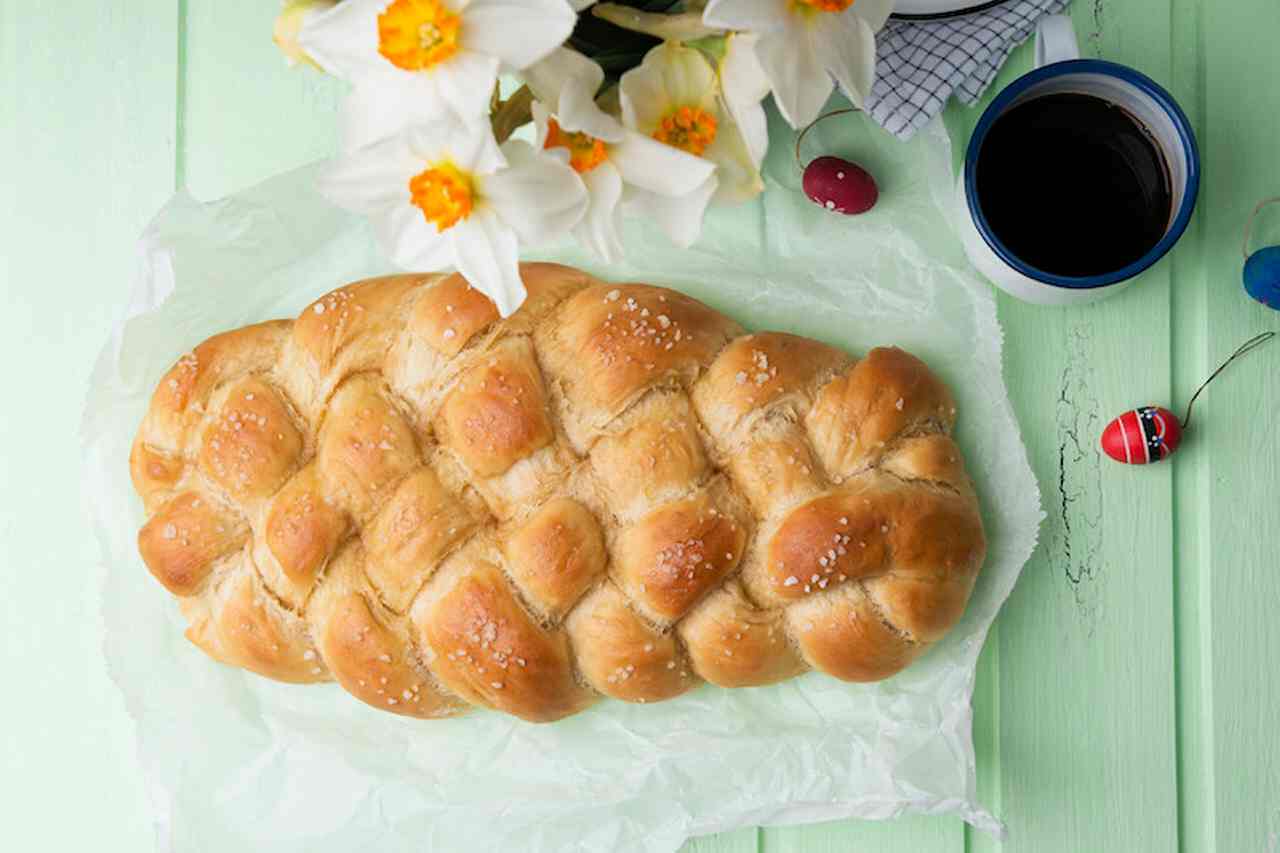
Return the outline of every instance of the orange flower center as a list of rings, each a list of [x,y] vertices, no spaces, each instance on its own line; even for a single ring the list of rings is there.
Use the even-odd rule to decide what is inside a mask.
[[[795,0],[796,5],[816,11],[831,12],[841,12],[853,5],[856,0]]]
[[[699,157],[715,139],[717,131],[717,120],[712,114],[699,108],[682,106],[668,113],[661,121],[658,128],[652,135],[654,139],[685,151]]]
[[[459,170],[452,163],[444,162],[428,168],[410,180],[409,185],[412,203],[422,211],[427,221],[435,224],[438,232],[443,232],[471,214],[474,203],[474,192],[471,176]]]
[[[397,67],[410,71],[424,70],[451,57],[457,52],[461,19],[459,15],[447,8],[441,0],[395,0],[378,16],[379,53]]]
[[[570,165],[576,172],[585,173],[593,169],[606,159],[606,150],[603,141],[582,132],[565,132],[554,118],[549,118],[547,134],[544,149],[559,147],[567,149],[570,154]]]

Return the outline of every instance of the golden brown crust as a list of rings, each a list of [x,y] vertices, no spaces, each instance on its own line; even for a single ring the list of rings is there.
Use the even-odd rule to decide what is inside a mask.
[[[365,530],[362,538],[369,557],[367,575],[389,607],[399,612],[406,610],[417,592],[446,554],[475,531],[478,521],[465,504],[460,504],[440,482],[432,469],[424,467],[407,476]]]
[[[849,371],[826,385],[819,393],[807,420],[814,447],[829,474],[838,481],[879,460],[895,437],[918,430],[949,431],[954,424],[955,405],[950,393],[921,360],[897,348],[875,348]]]
[[[557,264],[523,265],[528,298],[508,319],[458,275],[402,275],[353,283],[312,303],[296,321],[259,324],[210,338],[162,378],[130,453],[130,474],[150,517],[137,538],[146,566],[181,602],[190,640],[218,660],[287,682],[334,680],[374,708],[417,718],[445,717],[482,705],[538,722],[562,718],[605,696],[635,702],[668,700],[703,680],[726,687],[770,684],[812,668],[851,682],[890,677],[938,641],[961,617],[986,552],[977,501],[950,433],[956,414],[951,394],[920,360],[896,348],[875,349],[859,360],[822,343],[780,333],[745,334],[734,322],[680,293],[640,284],[609,285]]]
[[[296,608],[302,605],[321,571],[349,528],[347,517],[328,501],[317,479],[314,465],[309,465],[288,483],[273,499],[267,512],[263,539],[270,554],[258,558],[259,566],[264,569],[264,579],[275,592]],[[281,569],[277,577],[269,568],[274,565]]]
[[[648,389],[663,385],[688,384],[706,367],[725,344],[742,330],[735,323],[681,293],[640,284],[615,285],[597,284],[580,291],[560,306],[553,320],[537,330],[539,349],[551,372],[558,377],[566,402],[578,416],[565,424],[572,444],[581,447],[599,429]]]
[[[248,537],[247,527],[235,517],[221,512],[211,499],[196,492],[184,492],[159,509],[140,530],[138,537],[139,551],[152,574],[173,594],[183,596],[191,595],[200,589],[217,559],[239,548]]]
[[[186,636],[214,658],[276,680],[297,683],[309,683],[329,679],[324,662],[315,652],[306,626],[300,618],[280,607],[266,591],[253,568],[243,562],[232,569],[216,591],[206,619],[194,620]]]
[[[478,477],[492,477],[505,473],[512,465],[551,443],[554,436],[546,407],[541,380],[530,341],[524,337],[500,343],[485,357],[463,374],[444,404],[435,428],[441,444],[455,452],[466,467]]]
[[[321,628],[319,647],[336,680],[355,697],[374,707],[407,716],[430,718],[450,716],[463,712],[469,706],[437,688],[413,666],[405,643],[374,618],[366,597],[350,591],[334,602]]]
[[[526,522],[513,532],[505,547],[509,570],[523,591],[546,616],[556,620],[566,613],[605,569],[607,558],[603,533],[594,515],[580,503],[567,498],[557,498],[547,502]]]
[[[454,578],[451,586],[417,624],[427,645],[434,653],[432,667],[444,684],[469,702],[495,708],[531,721],[552,721],[576,712],[591,702],[591,694],[577,686],[570,664],[567,638],[561,633],[546,633],[531,619],[518,602],[500,571],[488,563],[478,563],[467,573]]]
[[[229,386],[222,398],[212,403],[217,415],[203,432],[198,458],[202,472],[234,499],[242,503],[274,494],[294,469],[303,449],[303,438],[295,426],[285,405],[269,386],[256,378],[248,377]]]
[[[790,644],[782,618],[784,611],[777,609],[762,610],[749,602],[737,584],[731,582],[708,596],[679,626],[679,632],[687,647],[695,672],[709,682],[724,687],[756,686],[789,679],[807,668]]]
[[[336,495],[361,521],[369,518],[390,495],[393,487],[420,464],[415,437],[406,421],[385,396],[376,380],[367,374],[360,374],[342,385],[330,400],[329,413],[320,432],[318,453],[320,476],[328,494]]]
[[[709,490],[691,498],[665,504],[620,533],[615,555],[617,576],[622,586],[642,610],[655,621],[665,624],[678,620],[708,591],[717,586],[736,567],[742,556],[747,531],[741,522],[718,507]]]
[[[567,624],[569,634],[578,653],[577,663],[589,684],[604,695],[625,701],[642,703],[668,699],[687,691],[694,683],[687,669],[681,662],[674,636],[657,631],[628,607],[626,597],[610,582],[592,592],[574,611]]]

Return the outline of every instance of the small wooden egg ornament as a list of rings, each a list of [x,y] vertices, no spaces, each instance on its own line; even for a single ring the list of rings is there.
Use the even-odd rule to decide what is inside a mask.
[[[1249,252],[1249,240],[1253,224],[1259,212],[1266,206],[1280,201],[1280,196],[1264,200],[1257,205],[1250,216],[1246,225],[1243,251],[1246,261],[1243,271],[1243,279],[1244,287],[1248,295],[1269,308],[1280,309],[1280,246],[1269,246],[1252,253]]]
[[[878,188],[873,177],[861,167],[845,159],[833,156],[821,156],[810,162],[804,169],[802,181],[803,190],[808,198],[828,210],[839,214],[854,215],[863,213],[871,209],[878,200]]]
[[[1145,406],[1127,412],[1114,419],[1104,430],[1101,440],[1102,449],[1111,459],[1128,464],[1144,464],[1161,461],[1176,451],[1181,441],[1182,427],[1176,415],[1163,407]]]
[[[802,130],[797,137],[795,151],[796,161],[802,168],[802,189],[809,199],[830,212],[847,215],[855,215],[865,213],[874,207],[878,200],[879,192],[875,179],[861,166],[843,158],[829,155],[820,156],[805,165],[800,159],[800,145],[806,134],[820,122],[829,117],[856,111],[852,107],[829,112],[820,116]]]
[[[1111,459],[1127,464],[1147,464],[1161,461],[1172,455],[1180,446],[1184,432],[1189,425],[1192,409],[1196,400],[1209,384],[1239,357],[1275,337],[1276,332],[1265,332],[1249,340],[1234,352],[1197,390],[1188,405],[1186,416],[1180,421],[1174,413],[1165,408],[1157,406],[1143,406],[1125,412],[1111,421],[1103,431],[1100,441],[1101,449]]]
[[[1249,256],[1244,268],[1243,278],[1246,291],[1252,298],[1273,309],[1280,308],[1280,246],[1272,246],[1261,249]]]

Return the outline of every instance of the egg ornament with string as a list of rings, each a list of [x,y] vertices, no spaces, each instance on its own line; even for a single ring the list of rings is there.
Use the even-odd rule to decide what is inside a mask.
[[[845,159],[833,156],[822,156],[813,160],[803,169],[802,188],[808,198],[825,209],[839,214],[854,215],[863,213],[871,209],[877,203],[879,192],[875,180],[865,169]]]
[[[1246,291],[1250,297],[1270,308],[1280,309],[1280,246],[1268,246],[1250,254],[1249,240],[1253,224],[1259,212],[1266,206],[1280,201],[1280,196],[1261,201],[1255,208],[1246,225],[1243,252],[1246,261],[1243,270],[1243,283]]]
[[[830,212],[847,215],[863,214],[873,208],[878,201],[879,189],[873,176],[861,166],[844,158],[831,155],[820,156],[805,164],[800,157],[800,145],[807,133],[820,122],[829,117],[857,111],[851,108],[832,111],[820,116],[802,130],[797,137],[795,149],[796,163],[802,167],[802,190],[809,199]]]
[[[1141,406],[1125,412],[1112,420],[1105,428],[1100,439],[1101,450],[1111,459],[1126,464],[1147,464],[1162,461],[1178,450],[1185,431],[1189,426],[1193,406],[1200,394],[1235,360],[1275,337],[1276,332],[1266,332],[1256,336],[1243,344],[1198,388],[1188,405],[1186,414],[1181,421],[1167,408],[1156,406]]]
[[[1249,256],[1244,267],[1243,277],[1245,290],[1251,297],[1266,306],[1275,309],[1280,308],[1280,246],[1271,246],[1258,250]]]
[[[1111,459],[1128,464],[1144,464],[1161,461],[1177,450],[1182,438],[1182,426],[1176,415],[1163,407],[1153,406],[1144,406],[1126,412],[1113,420],[1105,429],[1101,438],[1101,448]]]

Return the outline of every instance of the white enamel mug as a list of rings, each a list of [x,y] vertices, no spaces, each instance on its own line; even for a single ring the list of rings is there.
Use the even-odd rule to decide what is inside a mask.
[[[1095,301],[1116,294],[1168,252],[1185,231],[1195,206],[1200,180],[1200,161],[1194,133],[1186,116],[1169,93],[1145,75],[1125,66],[1102,60],[1081,59],[1070,17],[1060,15],[1044,17],[1039,24],[1035,69],[1007,86],[984,111],[971,137],[958,189],[964,198],[960,227],[965,252],[976,269],[1001,289],[1026,302],[1048,305],[1064,305]],[[1162,151],[1169,168],[1172,200],[1170,221],[1161,240],[1143,257],[1120,269],[1087,277],[1061,276],[1039,269],[1017,257],[993,232],[982,211],[976,189],[977,159],[993,122],[1013,107],[1036,97],[1059,93],[1090,94],[1120,106],[1144,125]],[[1028,188],[1035,185],[1035,175],[1027,175]]]

